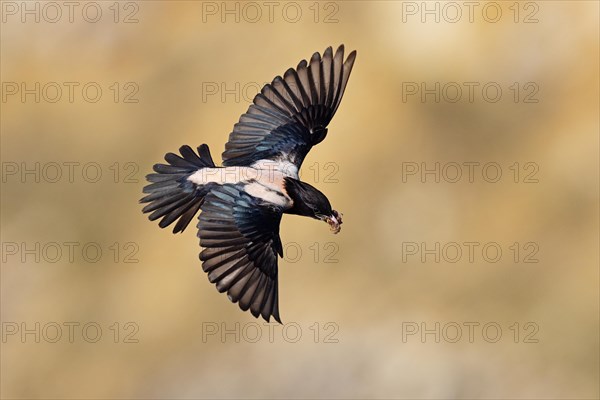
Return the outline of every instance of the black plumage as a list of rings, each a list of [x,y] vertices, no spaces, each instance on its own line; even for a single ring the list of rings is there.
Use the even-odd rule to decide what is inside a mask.
[[[312,147],[322,141],[327,133],[327,126],[333,117],[339,105],[355,60],[356,52],[352,51],[344,62],[344,47],[342,44],[333,56],[332,47],[327,48],[322,58],[319,53],[314,53],[309,64],[304,60],[300,62],[295,70],[291,68],[287,70],[283,77],[277,76],[271,83],[264,86],[261,93],[257,94],[247,112],[241,116],[239,122],[235,125],[222,156],[224,165],[252,165],[257,159],[269,159],[283,156],[299,167]]]
[[[202,249],[200,256],[203,269],[220,292],[226,292],[230,300],[256,317],[261,316],[268,321],[272,315],[276,321],[281,322],[278,302],[278,258],[283,256],[282,242],[279,236],[279,227],[283,213],[306,216],[325,221],[330,225],[334,233],[339,233],[342,221],[341,214],[334,210],[326,196],[313,186],[299,180],[298,171],[309,150],[326,137],[328,125],[340,104],[357,53],[353,50],[344,61],[344,45],[334,52],[330,46],[322,55],[315,53],[309,61],[301,61],[295,69],[288,69],[283,77],[278,76],[257,94],[248,110],[234,126],[222,155],[223,167],[216,167],[206,144],[199,146],[197,155],[189,146],[180,147],[180,155],[169,153],[164,157],[168,164],[155,164],[154,173],[147,176],[149,183],[143,190],[147,195],[140,201],[147,204],[142,211],[152,220],[160,219],[159,226],[163,228],[177,221],[173,229],[173,233],[182,232],[199,210],[198,235]]]
[[[212,189],[213,185],[197,186],[186,180],[188,176],[200,169],[210,167],[215,167],[207,144],[198,147],[198,156],[189,146],[185,145],[180,148],[181,157],[173,153],[166,153],[165,160],[170,164],[155,164],[153,168],[156,173],[147,175],[146,179],[152,183],[144,187],[143,192],[149,194],[140,200],[141,203],[150,203],[141,210],[145,213],[152,212],[148,218],[152,221],[162,218],[158,225],[162,228],[167,227],[176,220],[180,219],[173,229],[173,233],[183,232],[198,211],[206,194]]]
[[[208,273],[210,283],[215,283],[219,292],[227,292],[231,301],[238,302],[242,310],[250,310],[255,317],[262,315],[266,320],[271,315],[280,322],[277,291],[277,255],[284,255],[279,234],[279,226],[283,210],[277,207],[261,204],[259,200],[245,193],[241,185],[223,185],[211,191],[202,207],[198,225],[200,244],[204,249],[200,255],[204,271]]]

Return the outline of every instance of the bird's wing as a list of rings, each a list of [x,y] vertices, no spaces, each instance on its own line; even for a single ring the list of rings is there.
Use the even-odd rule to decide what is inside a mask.
[[[312,147],[322,141],[327,133],[327,126],[333,117],[341,101],[357,53],[353,50],[344,61],[344,47],[342,44],[333,55],[332,47],[327,48],[322,56],[316,52],[308,63],[303,59],[295,69],[291,68],[286,71],[283,78],[278,75],[271,83],[264,86],[259,94],[255,96],[253,103],[235,126],[226,145],[226,149],[222,155],[224,166],[249,166],[260,160],[271,160],[291,162],[299,169],[306,155]]]
[[[261,316],[268,321],[271,315],[280,323],[278,304],[277,255],[283,256],[282,244],[279,235],[279,226],[283,210],[243,192],[243,186],[227,184],[213,189],[206,197],[201,209],[198,226],[199,230],[200,245],[204,248],[200,255],[203,270],[208,273],[209,282],[215,283],[219,292],[227,292],[229,299],[234,303],[238,302],[241,309],[245,311],[249,309],[255,317]]]

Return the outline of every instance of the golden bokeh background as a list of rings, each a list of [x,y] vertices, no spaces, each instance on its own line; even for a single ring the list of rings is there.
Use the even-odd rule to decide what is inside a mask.
[[[2,159],[1,398],[149,398],[598,398],[598,258],[599,5],[592,1],[476,2],[471,15],[465,3],[372,1],[332,2],[199,2],[193,1],[75,2],[72,11],[62,2],[1,2],[1,155]],[[326,139],[308,155],[302,177],[326,193],[335,208],[345,213],[342,233],[333,237],[324,223],[286,215],[280,228],[287,258],[280,261],[279,296],[284,327],[254,319],[216,291],[201,269],[194,225],[177,237],[147,220],[138,204],[146,172],[167,153],[184,144],[208,143],[217,161],[232,127],[261,85],[317,51],[343,43],[359,54],[343,100]]]

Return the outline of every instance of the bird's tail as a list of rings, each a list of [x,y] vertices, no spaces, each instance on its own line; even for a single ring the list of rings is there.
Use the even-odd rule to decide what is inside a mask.
[[[143,209],[143,213],[151,213],[148,218],[153,221],[160,218],[159,227],[164,228],[178,220],[173,229],[173,233],[183,232],[198,211],[210,189],[207,185],[197,185],[187,179],[191,175],[200,169],[215,167],[207,145],[203,144],[197,148],[198,154],[189,146],[183,146],[179,149],[181,156],[173,153],[167,153],[164,158],[169,164],[155,164],[153,168],[155,172],[145,177],[150,183],[142,191],[148,195],[141,199],[139,203],[149,203]]]

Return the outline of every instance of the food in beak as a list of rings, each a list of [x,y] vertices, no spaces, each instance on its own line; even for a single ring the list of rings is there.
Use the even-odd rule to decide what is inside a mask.
[[[333,215],[326,218],[325,221],[329,224],[331,231],[335,234],[339,233],[341,230],[342,218],[342,214],[338,213],[337,211],[333,210]]]

